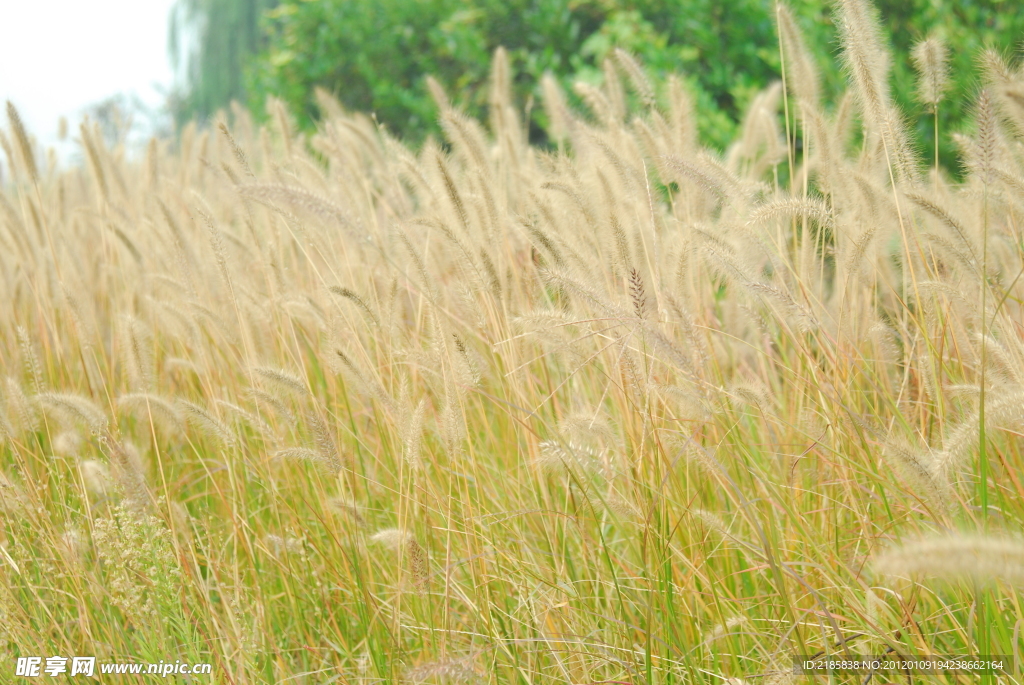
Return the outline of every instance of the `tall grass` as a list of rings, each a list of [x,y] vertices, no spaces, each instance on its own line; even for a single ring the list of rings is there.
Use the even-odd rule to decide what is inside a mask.
[[[918,163],[913,139],[887,95],[887,62],[870,5],[844,0],[838,7],[852,89],[837,104],[819,102],[814,65],[787,10],[779,10],[786,81],[756,98],[737,143],[721,154],[697,146],[692,103],[678,79],[659,92],[629,54],[608,62],[604,87],[580,86],[590,112],[572,112],[552,80],[543,85],[558,152],[531,147],[510,87],[508,58],[495,56],[489,126],[465,117],[434,85],[447,138],[411,151],[364,115],[345,112],[324,93],[318,134],[306,138],[274,101],[270,127],[259,127],[241,110],[209,131],[189,127],[172,143],[153,141],[143,161],[106,147],[93,125],[80,128],[86,167],[61,170],[44,163],[12,106],[2,144],[12,173],[0,197],[0,514],[0,668],[13,670],[15,656],[95,655],[108,660],[211,662],[222,683],[335,682],[652,683],[785,682],[800,653],[1018,654],[1023,617],[1020,593],[1024,392],[1021,109],[1024,72],[988,54],[977,133],[955,133],[970,171],[961,185]],[[931,45],[917,57],[933,82],[942,59]],[[922,84],[934,106],[941,88]]]

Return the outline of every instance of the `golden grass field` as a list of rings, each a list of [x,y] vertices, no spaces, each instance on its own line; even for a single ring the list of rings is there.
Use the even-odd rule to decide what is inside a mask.
[[[993,53],[982,56],[974,129],[956,134],[966,164],[962,182],[917,160],[914,137],[890,101],[885,49],[864,0],[838,5],[850,90],[836,102],[821,102],[814,67],[784,10],[779,19],[785,80],[756,97],[735,145],[721,154],[699,147],[692,103],[680,79],[653,85],[627,54],[606,65],[604,85],[578,87],[589,112],[571,111],[552,80],[542,100],[558,150],[529,146],[503,51],[495,54],[489,122],[466,119],[435,85],[445,137],[415,151],[323,95],[318,133],[305,136],[276,101],[260,127],[240,108],[207,130],[189,126],[175,141],[153,141],[142,160],[104,146],[96,127],[81,125],[82,169],[48,165],[9,106],[0,224],[0,670],[12,683],[16,656],[86,655],[109,661],[208,661],[214,673],[181,683],[785,683],[795,654],[1019,655],[1023,624],[1024,425],[1024,72]],[[924,103],[942,108],[942,51],[934,41],[917,50]],[[977,675],[913,676],[888,673],[872,682],[977,682]],[[153,676],[117,676],[108,682],[153,682]]]

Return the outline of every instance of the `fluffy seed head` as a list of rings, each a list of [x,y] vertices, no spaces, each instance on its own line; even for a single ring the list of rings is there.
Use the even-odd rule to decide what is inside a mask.
[[[275,556],[279,556],[295,554],[301,554],[304,548],[304,544],[303,540],[293,537],[285,537],[273,534],[268,534],[264,536],[264,541],[271,553]]]
[[[370,540],[389,549],[398,551],[402,554],[416,585],[421,588],[425,585],[428,579],[428,560],[426,552],[411,532],[398,528],[387,528],[379,531],[371,536]]]
[[[282,370],[264,367],[254,367],[253,370],[258,376],[267,381],[275,387],[301,397],[309,394],[307,386],[297,375]]]
[[[951,581],[966,580],[981,583],[1001,580],[1019,587],[1024,587],[1024,542],[1020,538],[989,536],[970,534],[948,534],[916,538],[879,553],[872,558],[870,564],[872,570],[881,575],[910,576]]]
[[[52,445],[54,453],[61,456],[69,457],[77,455],[82,443],[82,438],[78,432],[72,430],[62,432],[54,437]]]
[[[820,79],[817,68],[807,46],[791,9],[782,2],[776,3],[778,28],[783,48],[783,58],[786,71],[786,85],[797,98],[808,105],[816,105],[819,99]]]
[[[156,425],[170,435],[178,435],[184,428],[184,417],[182,411],[172,402],[162,397],[153,394],[143,393],[129,393],[117,397],[118,408],[123,412],[132,414],[142,421],[148,424],[151,417]]]
[[[387,528],[379,531],[371,536],[370,540],[383,546],[389,549],[398,549],[403,545],[414,539],[413,535],[409,532],[405,530],[397,528]]]
[[[96,435],[106,430],[107,420],[103,411],[93,402],[89,398],[69,393],[46,392],[36,395],[35,399],[45,408],[57,413],[71,422],[84,424]]]
[[[948,52],[945,42],[936,35],[932,35],[917,43],[912,52],[912,58],[919,77],[918,84],[918,97],[920,101],[934,108],[942,99],[948,84]]]
[[[31,145],[28,134],[25,128],[18,112],[12,102],[6,101],[6,108],[8,120],[16,141],[22,162],[31,181],[38,181],[38,172],[33,151]]]

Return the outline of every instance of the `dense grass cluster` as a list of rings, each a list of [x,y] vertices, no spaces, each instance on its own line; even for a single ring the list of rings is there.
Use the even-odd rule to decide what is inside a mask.
[[[272,127],[256,129],[243,111],[211,131],[186,130],[173,145],[154,141],[140,163],[104,146],[92,126],[80,128],[84,169],[44,168],[12,107],[2,143],[14,174],[0,201],[0,670],[13,674],[14,656],[95,655],[108,660],[212,662],[217,683],[423,682],[582,683],[787,682],[794,653],[1018,654],[1022,627],[1024,416],[1024,250],[1020,221],[1024,207],[1024,74],[986,54],[973,133],[956,134],[970,169],[959,186],[922,167],[888,92],[884,46],[863,0],[844,0],[839,7],[851,91],[834,107],[818,101],[815,72],[792,25],[781,21],[786,79],[756,99],[737,143],[722,156],[697,147],[692,104],[677,81],[658,92],[634,60],[620,52],[600,89],[581,85],[590,113],[570,112],[553,80],[544,89],[557,153],[531,148],[510,95],[506,55],[495,54],[488,128],[452,109],[435,86],[447,140],[414,151],[323,97],[329,116],[311,140],[298,135],[280,103],[271,103]],[[935,51],[930,81],[941,91],[941,51]],[[627,86],[645,106],[628,113]]]

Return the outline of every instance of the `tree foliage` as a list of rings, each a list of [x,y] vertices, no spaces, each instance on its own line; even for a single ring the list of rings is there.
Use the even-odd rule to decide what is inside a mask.
[[[735,134],[739,117],[758,92],[781,74],[775,4],[770,0],[392,0],[366,3],[349,0],[284,0],[265,16],[266,48],[252,61],[248,79],[251,103],[260,110],[267,95],[279,96],[302,118],[312,122],[319,114],[313,90],[324,87],[350,109],[370,112],[393,131],[415,141],[436,130],[437,108],[427,88],[427,75],[437,79],[454,103],[475,117],[486,114],[490,55],[499,46],[506,47],[514,76],[513,91],[525,108],[540,97],[540,79],[550,71],[570,93],[575,81],[598,83],[603,79],[602,64],[617,46],[636,56],[656,82],[669,73],[682,73],[696,101],[701,135],[704,141],[722,148]],[[1024,17],[997,0],[954,2],[947,0],[883,0],[879,8],[887,38],[895,48],[892,79],[896,101],[929,145],[933,135],[930,108],[915,101],[915,74],[909,56],[914,44],[932,33],[949,44],[953,78],[947,103],[939,106],[941,128],[960,128],[975,89],[973,63],[987,45],[1005,53],[1024,32]],[[825,97],[833,100],[844,81],[832,58],[838,47],[830,4],[809,0],[793,0],[789,4],[820,70]],[[545,122],[542,107],[531,107],[533,140],[542,139]],[[952,160],[955,150],[944,146],[941,154]]]
[[[246,101],[244,76],[248,63],[265,47],[260,18],[265,12],[277,5],[277,0],[178,0],[171,15],[168,42],[172,63],[179,76],[180,84],[170,99],[171,110],[179,123],[193,119],[205,119],[234,100]]]
[[[350,108],[370,111],[392,129],[415,140],[434,129],[437,110],[428,93],[426,76],[433,75],[456,103],[477,116],[486,108],[486,84],[491,53],[501,45],[508,51],[516,95],[523,104],[539,96],[539,81],[549,71],[570,89],[574,80],[600,82],[603,62],[616,46],[635,54],[655,76],[678,71],[689,75],[689,83],[699,101],[704,135],[721,144],[732,135],[737,117],[758,90],[779,73],[772,6],[760,0],[643,0],[635,3],[616,0],[388,0],[368,4],[343,0],[287,0],[268,15],[269,46],[255,63],[251,90],[259,102],[267,95],[281,96],[296,112],[316,116],[314,87],[324,87]],[[543,124],[543,113],[534,108],[534,125]]]

